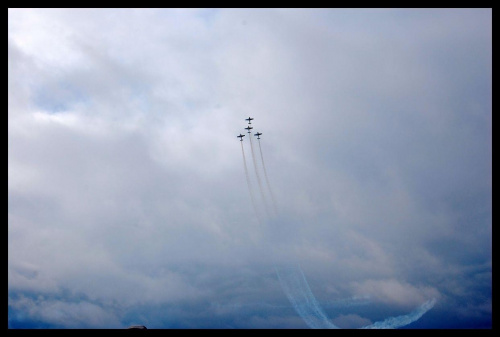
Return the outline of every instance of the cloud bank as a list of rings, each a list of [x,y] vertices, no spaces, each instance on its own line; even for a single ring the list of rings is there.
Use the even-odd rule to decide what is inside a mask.
[[[404,315],[434,297],[438,300],[432,309],[407,328],[491,328],[492,257],[492,9],[338,10],[307,9],[8,9],[8,304],[10,328],[123,328],[136,323],[153,328],[308,328],[285,296],[274,270],[274,262],[299,263],[315,297],[335,326],[356,328]],[[252,208],[237,137],[252,115],[254,130],[263,133],[261,142],[267,173],[280,215],[262,227]],[[369,296],[370,303],[360,306],[328,306],[338,300]]]

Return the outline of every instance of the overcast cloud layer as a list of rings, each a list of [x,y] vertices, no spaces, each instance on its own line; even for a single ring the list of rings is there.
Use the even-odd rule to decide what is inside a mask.
[[[124,328],[136,323],[152,328],[308,328],[285,295],[274,270],[277,263],[300,265],[312,292],[332,323],[341,328],[357,328],[409,313],[430,299],[436,299],[434,307],[408,328],[492,328],[492,9],[394,10],[244,9],[8,9],[8,298],[9,328]],[[262,151],[280,215],[272,221],[258,222],[248,192],[238,136],[252,115],[254,131],[262,132]],[[245,147],[249,173],[254,174],[249,147]]]

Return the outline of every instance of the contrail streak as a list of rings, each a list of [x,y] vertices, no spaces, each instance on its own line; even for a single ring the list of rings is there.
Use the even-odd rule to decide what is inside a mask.
[[[250,181],[247,165],[243,146],[243,141],[242,143],[240,140],[243,159],[244,166],[246,179],[249,192],[253,208],[256,216],[260,224],[261,223],[262,225],[262,222],[259,216],[259,214],[256,206],[255,199],[252,187]]]
[[[294,267],[283,267],[279,268],[275,267],[276,272],[281,285],[286,295],[297,312],[309,327],[315,329],[335,329],[339,328],[330,322],[312,293],[306,279],[299,266],[296,270]]]
[[[275,198],[270,185],[263,157],[260,140],[258,140],[260,153],[261,159],[262,164],[267,187],[271,196],[272,201],[273,205],[274,213],[275,217],[277,214],[277,210]]]
[[[282,288],[285,294],[296,311],[299,315],[310,328],[318,329],[337,329],[339,328],[330,321],[312,292],[305,276],[300,267],[286,266],[288,267],[274,267]],[[431,299],[409,314],[393,317],[362,327],[362,329],[393,329],[407,325],[417,320],[435,305],[436,299]],[[246,161],[243,144],[241,145],[246,179],[253,207],[258,221],[262,226],[263,223],[260,217],[251,183]],[[251,136],[249,131],[252,158],[261,196],[267,213],[269,216],[269,211],[262,184],[259,174]],[[272,200],[275,217],[277,214],[276,202],[269,181],[262,152],[260,141],[259,142],[260,156],[267,186]]]
[[[376,322],[368,326],[361,328],[364,329],[395,329],[409,324],[419,319],[429,310],[433,307],[436,302],[436,298],[434,298],[424,303],[410,314],[393,317],[388,318],[382,321]]]
[[[299,265],[297,268],[289,266],[290,267],[275,267],[276,272],[281,285],[287,297],[296,311],[310,328],[317,329],[338,329],[339,327],[330,322],[320,305],[312,293],[304,274]],[[436,302],[436,298],[427,301],[409,314],[394,317],[390,317],[386,319],[361,328],[362,329],[394,329],[405,326],[414,322],[421,318],[424,314],[432,308]]]
[[[250,132],[249,134],[250,142],[252,158],[255,171],[259,187],[259,189],[266,211],[266,212],[269,217],[269,212],[268,208],[267,201],[264,194],[260,177],[258,170],[254,152],[252,138]]]

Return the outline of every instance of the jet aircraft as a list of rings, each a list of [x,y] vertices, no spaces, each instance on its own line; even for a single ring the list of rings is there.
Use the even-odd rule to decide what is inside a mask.
[[[258,132],[255,134],[253,135],[258,137],[256,138],[259,139],[260,139],[260,135],[261,135],[263,134]]]
[[[246,119],[244,119],[248,121],[248,124],[251,124],[251,120],[255,119],[250,117]]]
[[[240,141],[242,141],[242,138],[246,135],[242,135],[241,132],[239,136],[236,136],[240,138]]]

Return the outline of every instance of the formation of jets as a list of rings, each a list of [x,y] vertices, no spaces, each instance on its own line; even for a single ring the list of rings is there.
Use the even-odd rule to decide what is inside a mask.
[[[253,129],[253,127],[249,125],[245,128],[250,135],[251,131],[249,130]],[[248,124],[251,124],[251,121],[255,119],[250,117],[244,120],[248,121]],[[241,134],[236,137],[241,139],[239,140],[242,141],[243,141],[243,137],[246,136],[240,133]],[[260,135],[262,135],[262,133],[258,132],[253,136],[257,136],[257,139],[260,139]]]

